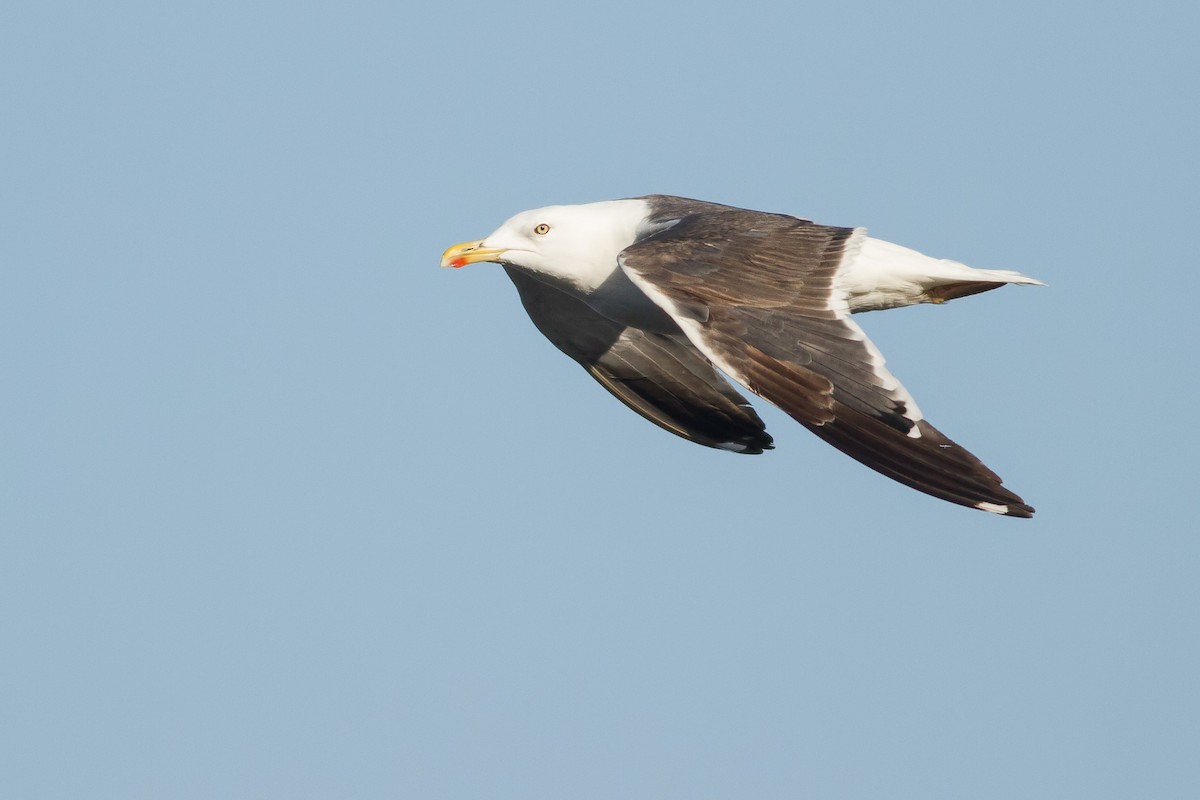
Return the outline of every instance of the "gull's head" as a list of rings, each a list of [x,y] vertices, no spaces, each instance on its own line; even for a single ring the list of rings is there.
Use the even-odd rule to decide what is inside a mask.
[[[477,262],[495,262],[562,279],[587,287],[597,285],[617,267],[617,255],[636,240],[649,209],[643,200],[619,200],[579,205],[558,205],[522,212],[512,217],[485,239],[458,244],[446,250],[442,258],[442,266],[458,268]]]

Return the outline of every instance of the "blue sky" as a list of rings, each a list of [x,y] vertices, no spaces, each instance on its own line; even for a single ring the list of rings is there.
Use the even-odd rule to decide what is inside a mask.
[[[1195,797],[1200,790],[1200,545],[1195,529],[1196,263],[1198,84],[1195,5],[993,4],[540,4],[8,3],[0,14],[0,265],[0,442],[0,768],[8,796],[26,798],[610,797],[1037,798]],[[677,194],[869,228],[875,236],[981,267],[1018,269],[1049,284],[859,318],[930,420],[983,458],[1039,511],[1034,521],[1003,519],[938,502],[866,471],[760,402],[778,449],[754,458],[706,450],[669,436],[627,411],[537,334],[498,268],[437,269],[443,247],[487,233],[523,208],[653,193]]]

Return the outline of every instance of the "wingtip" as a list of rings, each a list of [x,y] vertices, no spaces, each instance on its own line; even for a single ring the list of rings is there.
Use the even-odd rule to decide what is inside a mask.
[[[759,436],[745,437],[739,441],[716,442],[708,445],[714,448],[742,455],[757,455],[769,450],[774,450],[773,438],[763,430]]]
[[[975,508],[991,513],[1019,518],[1032,518],[1035,512],[1033,507],[1023,503],[1017,503],[1001,504],[981,501],[975,504]]]

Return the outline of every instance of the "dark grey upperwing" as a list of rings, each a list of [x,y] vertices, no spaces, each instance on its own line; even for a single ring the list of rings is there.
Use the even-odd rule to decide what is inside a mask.
[[[772,439],[756,412],[681,332],[652,332],[628,327],[604,317],[579,300],[516,269],[504,267],[517,288],[523,305],[538,330],[564,353],[579,363],[607,390],[640,415],[672,433],[699,444],[755,455],[773,447]]]
[[[752,391],[770,401],[826,441],[867,466],[913,488],[951,502],[1021,517],[1031,516],[1034,510],[1001,484],[1001,479],[971,454],[918,417],[910,395],[887,370],[880,355],[835,295],[834,276],[854,229],[823,226],[797,218],[654,196],[651,223],[679,222],[634,244],[621,254],[621,266],[640,287],[691,332],[720,367]]]

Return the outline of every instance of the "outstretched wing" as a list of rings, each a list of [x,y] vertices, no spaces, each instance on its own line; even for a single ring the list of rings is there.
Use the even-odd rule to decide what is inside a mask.
[[[1030,517],[1034,510],[1001,484],[1001,479],[976,458],[925,421],[910,394],[886,368],[881,353],[850,318],[844,292],[837,285],[836,272],[843,258],[852,254],[865,234],[854,229],[830,227],[791,217],[688,202],[673,216],[669,202],[652,223],[671,224],[624,250],[619,261],[633,282],[674,318],[696,346],[720,368],[755,393],[775,404],[818,436],[864,464],[912,488],[955,503],[1013,516]]]
[[[633,410],[668,431],[698,444],[755,455],[772,447],[772,440],[759,416],[748,403],[713,367],[681,331],[674,333],[651,332],[625,326],[599,314],[583,302],[508,265],[504,268],[517,288],[523,305],[538,330],[563,352],[582,365],[602,386]]]

